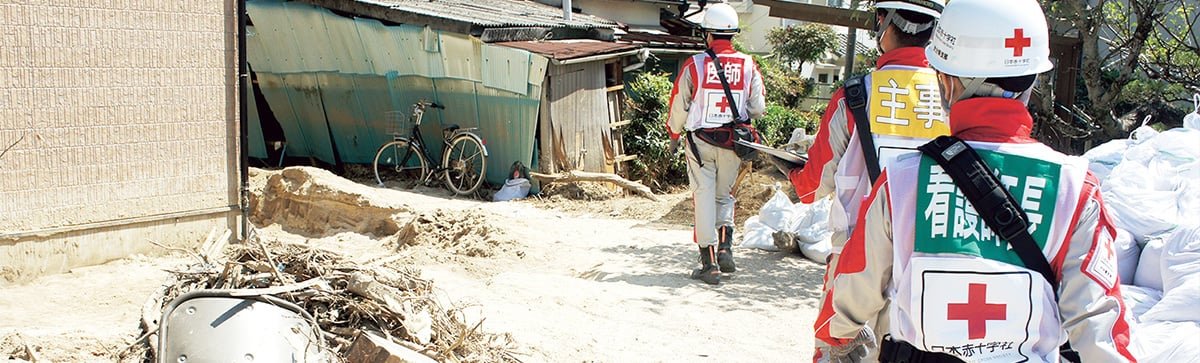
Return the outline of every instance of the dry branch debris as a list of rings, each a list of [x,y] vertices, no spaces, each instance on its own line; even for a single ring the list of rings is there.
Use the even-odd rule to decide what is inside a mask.
[[[435,361],[454,362],[516,362],[511,337],[480,332],[478,323],[467,322],[459,308],[445,305],[433,298],[432,282],[420,278],[418,271],[401,266],[397,262],[363,265],[337,252],[299,244],[260,240],[255,236],[249,243],[228,245],[221,257],[208,256],[208,263],[199,263],[179,272],[146,302],[142,318],[143,336],[148,336],[118,358],[123,362],[153,361],[156,340],[152,336],[156,331],[163,308],[175,298],[185,293],[202,289],[245,289],[245,294],[269,294],[300,306],[315,318],[324,334],[324,344],[341,361],[347,360],[352,347],[364,331],[376,332],[377,337]]]
[[[575,171],[571,171],[564,173],[551,174],[533,173],[529,176],[547,183],[584,181],[605,182],[609,182],[629,190],[638,195],[654,201],[660,200],[652,192],[649,187],[637,182],[628,180],[616,174]]]

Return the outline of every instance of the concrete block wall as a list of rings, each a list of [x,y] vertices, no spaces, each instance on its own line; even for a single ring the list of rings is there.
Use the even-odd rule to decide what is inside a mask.
[[[17,0],[0,2],[0,153],[0,277],[51,273],[157,249],[146,240],[177,246],[199,243],[211,228],[233,227],[230,206],[237,206],[237,110],[236,3],[232,0]]]

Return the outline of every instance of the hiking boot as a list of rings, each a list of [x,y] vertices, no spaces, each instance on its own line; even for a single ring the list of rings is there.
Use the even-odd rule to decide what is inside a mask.
[[[705,247],[701,247],[699,248],[701,268],[693,270],[690,277],[693,279],[698,279],[712,285],[717,285],[720,281],[720,275],[721,273],[718,267],[714,262],[716,255],[716,251],[715,246],[711,246]]]
[[[732,249],[733,231],[733,227],[729,226],[723,226],[718,229],[719,241],[717,251],[717,263],[721,272],[727,273],[736,272],[736,266],[733,259]]]

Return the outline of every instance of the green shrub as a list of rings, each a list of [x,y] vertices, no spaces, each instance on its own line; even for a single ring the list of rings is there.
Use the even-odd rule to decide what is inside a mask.
[[[631,123],[624,134],[623,139],[626,154],[637,155],[637,158],[628,163],[629,168],[627,177],[633,180],[639,180],[656,191],[662,191],[687,183],[685,158],[682,154],[672,154],[668,152],[669,138],[666,128],[670,93],[673,86],[667,74],[654,72],[642,72],[626,85],[628,107],[631,112]]]
[[[813,134],[818,126],[820,114],[799,110],[781,105],[769,104],[765,116],[753,122],[767,145],[779,146],[787,142],[795,128],[804,128],[809,135]]]
[[[762,75],[768,103],[773,103],[790,107],[798,107],[803,100],[814,92],[814,81],[800,77],[798,72],[790,71],[779,64],[777,60],[771,57],[755,56],[754,59]]]

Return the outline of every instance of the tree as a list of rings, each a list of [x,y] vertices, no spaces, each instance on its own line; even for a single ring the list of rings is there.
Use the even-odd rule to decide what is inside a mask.
[[[795,63],[795,70],[802,69],[804,63],[818,60],[836,45],[836,32],[828,25],[813,23],[809,23],[801,26],[790,25],[786,27],[776,28],[769,31],[767,35],[767,40],[774,48],[773,52],[779,60],[787,64]]]
[[[1147,49],[1142,58],[1145,65],[1144,71],[1150,79],[1159,80],[1182,87],[1187,92],[1200,93],[1200,28],[1196,28],[1200,20],[1200,6],[1193,0],[1173,0],[1166,3],[1167,10],[1164,17],[1155,21],[1156,29],[1155,35],[1147,40]]]
[[[1067,121],[1054,116],[1053,85],[1045,81],[1039,87],[1037,112],[1042,123],[1039,129],[1043,138],[1070,138],[1102,141],[1125,136],[1141,121],[1124,115],[1130,112],[1131,96],[1140,96],[1126,88],[1169,90],[1179,88],[1169,83],[1188,82],[1188,74],[1195,76],[1199,64],[1193,61],[1180,66],[1179,60],[1188,58],[1188,49],[1193,60],[1196,56],[1196,35],[1190,26],[1196,23],[1194,0],[1042,0],[1048,19],[1059,34],[1076,35],[1081,43],[1079,70],[1081,77],[1077,116]],[[1059,60],[1058,67],[1074,66],[1073,60]],[[1062,149],[1074,149],[1063,146],[1071,143],[1047,139]],[[1155,79],[1166,80],[1167,84],[1153,84]]]

